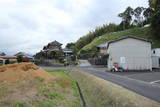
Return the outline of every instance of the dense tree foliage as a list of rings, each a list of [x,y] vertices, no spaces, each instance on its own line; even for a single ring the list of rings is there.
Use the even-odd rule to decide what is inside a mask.
[[[79,39],[75,44],[76,49],[80,50],[82,48],[86,45],[88,44],[97,37],[101,36],[107,33],[119,31],[120,30],[118,25],[111,23],[109,24],[104,24],[103,26],[99,27],[98,27],[93,31],[91,31],[87,34]]]
[[[73,42],[69,43],[66,45],[67,50],[68,49],[72,49],[74,54],[75,53],[78,51],[78,50],[75,45],[75,43],[71,43]]]
[[[138,8],[132,9],[131,7],[127,7],[125,11],[117,15],[121,18],[122,18],[122,21],[119,26],[122,28],[123,28],[123,30],[134,27],[134,26],[138,26],[142,27],[143,25],[151,23],[151,19],[153,15],[154,12],[152,8],[136,7]]]
[[[158,40],[160,40],[160,0],[149,0],[150,7],[152,8],[154,12],[151,23],[151,33],[152,33],[154,38]]]
[[[154,11],[150,6],[148,9],[147,7],[143,13],[145,20],[143,23],[146,24],[150,24],[151,22],[152,17],[154,13]]]
[[[131,7],[127,7],[125,11],[124,12],[119,14],[118,16],[121,18],[122,18],[122,20],[121,24],[123,25],[123,30],[127,28],[129,28],[130,25],[132,20],[132,16],[134,13],[133,9]]]
[[[36,59],[40,59],[44,57],[45,56],[43,52],[41,51],[37,53],[34,55],[35,60]]]
[[[17,58],[18,63],[24,62],[23,61],[23,56],[22,55],[18,55]]]
[[[0,52],[0,56],[6,56],[6,55],[3,51],[1,54]]]
[[[135,24],[140,25],[138,26],[143,26],[143,22],[144,20],[142,15],[144,15],[142,13],[144,12],[145,8],[141,7],[137,7],[134,11],[135,21],[134,19]]]

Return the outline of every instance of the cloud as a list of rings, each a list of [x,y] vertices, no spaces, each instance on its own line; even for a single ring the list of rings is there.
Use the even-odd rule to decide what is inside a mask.
[[[70,42],[74,42],[82,36],[84,35],[94,28],[103,24],[112,22],[116,23],[120,23],[120,18],[117,17],[117,14],[123,11],[128,6],[134,7],[141,6],[147,7],[148,5],[147,0],[114,0],[110,1],[106,0],[0,0],[0,36],[1,40],[0,45],[0,51],[3,51],[9,54],[14,54],[20,51],[22,51],[33,54],[41,50],[43,46],[52,41],[56,40],[64,44],[63,48],[66,43]]]

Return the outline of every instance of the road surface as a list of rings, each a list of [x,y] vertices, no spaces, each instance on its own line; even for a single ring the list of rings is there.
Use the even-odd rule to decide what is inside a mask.
[[[77,67],[72,69],[83,71],[81,72],[86,72],[91,74],[108,81],[112,82],[130,90],[131,90],[141,95],[156,101],[159,102],[160,102],[160,72],[154,72],[148,73],[150,72],[133,73],[130,72],[125,74],[126,73],[117,73],[105,72],[105,68],[101,68],[85,67]]]

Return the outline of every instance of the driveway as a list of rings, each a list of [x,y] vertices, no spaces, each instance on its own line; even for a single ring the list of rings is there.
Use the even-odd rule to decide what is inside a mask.
[[[91,64],[87,61],[89,60],[78,60],[80,61],[80,65],[78,65],[82,67],[87,66],[91,66]]]

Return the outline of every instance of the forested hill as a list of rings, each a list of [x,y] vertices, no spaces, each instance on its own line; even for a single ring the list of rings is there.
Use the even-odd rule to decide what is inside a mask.
[[[134,9],[132,7],[128,6],[124,12],[118,14],[118,18],[119,17],[123,20],[118,25],[113,23],[104,25],[95,29],[96,30],[91,31],[87,34],[79,39],[74,43],[68,43],[66,46],[66,48],[73,49],[75,53],[82,54],[88,53],[92,54],[96,54],[96,49],[97,45],[115,39],[125,36],[129,36],[130,35],[139,37],[152,41],[152,48],[160,48],[160,42],[159,44],[160,38],[160,0],[148,0],[149,4],[149,7],[147,8],[142,7],[138,7]],[[144,27],[142,26],[147,26],[145,25],[149,25],[149,27]]]
[[[80,50],[79,49],[79,53],[94,53],[96,50],[96,48],[99,44],[104,43],[108,41],[116,39],[122,37],[131,35],[134,36],[140,37],[145,39],[148,40],[152,41],[152,48],[160,47],[160,43],[156,42],[156,40],[152,39],[151,40],[151,35],[149,35],[149,28],[144,28],[144,27],[142,28],[138,27],[140,28],[135,28],[122,31],[109,33],[110,34],[105,34],[99,37],[95,38],[92,42],[85,46]]]

